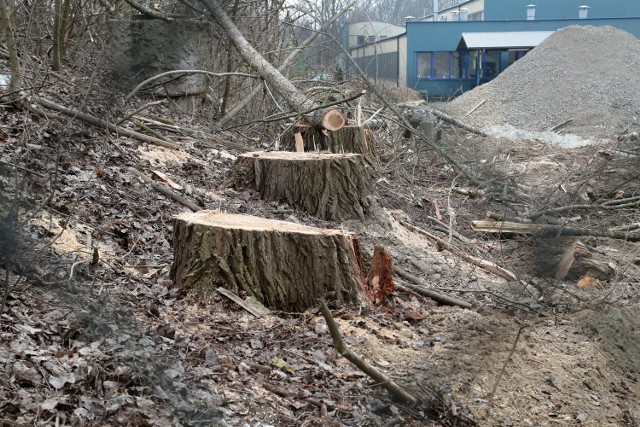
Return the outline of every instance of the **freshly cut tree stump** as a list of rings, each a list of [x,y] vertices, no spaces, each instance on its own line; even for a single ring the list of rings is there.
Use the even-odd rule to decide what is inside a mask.
[[[286,150],[293,151],[295,146],[294,133],[301,132],[304,143],[304,151],[327,151],[333,153],[352,153],[361,154],[367,157],[375,156],[374,146],[371,142],[372,134],[365,126],[343,126],[339,130],[328,132],[320,128],[308,126],[294,126],[291,132],[286,133],[282,138],[282,147]]]
[[[271,309],[299,312],[317,304],[319,298],[324,297],[348,303],[366,302],[366,297],[363,290],[364,277],[358,239],[352,234],[339,230],[323,229],[282,221],[264,219],[248,215],[228,214],[205,210],[194,213],[184,213],[175,217],[173,227],[174,259],[170,276],[181,289],[205,292],[211,292],[221,286],[242,296],[251,295]]]
[[[233,183],[238,188],[252,188],[258,191],[263,199],[285,201],[304,210],[321,219],[330,220],[340,220],[360,217],[364,219],[364,211],[368,205],[366,198],[373,193],[369,175],[361,155],[353,154],[307,153],[296,153],[280,151],[246,153],[239,156],[233,168]]]

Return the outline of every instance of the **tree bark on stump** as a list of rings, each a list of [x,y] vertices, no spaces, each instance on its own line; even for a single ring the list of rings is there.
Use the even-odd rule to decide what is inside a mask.
[[[251,294],[270,309],[301,312],[317,304],[319,298],[324,297],[347,303],[355,303],[367,301],[363,289],[364,278],[359,244],[355,235],[339,230],[322,229],[283,221],[264,219],[248,215],[224,214],[214,211],[201,211],[194,213],[184,213],[175,217],[173,227],[174,259],[171,270],[171,277],[181,289],[211,293],[221,286],[242,296]]]
[[[257,190],[265,200],[280,200],[302,209],[321,219],[328,220],[340,220],[354,218],[363,218],[368,205],[367,197],[373,193],[370,178],[361,155],[355,154],[301,153],[273,151],[246,153],[239,156],[232,171],[232,180],[236,188],[251,188]]]
[[[295,145],[294,134],[297,132],[301,132],[303,138],[305,151],[325,151],[333,153],[350,153],[361,154],[366,157],[375,156],[374,146],[371,142],[373,134],[365,126],[352,126],[348,125],[332,132],[327,132],[320,128],[309,126],[294,126],[292,130],[284,134],[282,138],[282,148],[286,150],[292,151]]]

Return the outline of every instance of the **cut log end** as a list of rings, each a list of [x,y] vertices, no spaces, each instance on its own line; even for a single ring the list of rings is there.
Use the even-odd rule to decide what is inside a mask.
[[[213,292],[221,286],[241,296],[251,295],[271,309],[300,312],[317,304],[319,298],[327,298],[346,303],[357,303],[366,301],[359,244],[355,236],[347,232],[323,229],[282,221],[264,219],[247,215],[225,214],[213,211],[201,211],[196,213],[187,213],[177,216],[174,221],[174,260],[171,270],[172,280],[183,290],[194,290],[204,293]]]
[[[342,112],[338,110],[332,109],[334,110],[329,110],[323,114],[321,123],[323,128],[329,131],[336,131],[340,129],[346,125],[346,119]]]

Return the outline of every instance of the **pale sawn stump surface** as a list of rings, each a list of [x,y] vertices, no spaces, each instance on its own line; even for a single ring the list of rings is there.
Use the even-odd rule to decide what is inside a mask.
[[[321,297],[348,303],[366,301],[363,291],[364,278],[359,243],[353,234],[339,230],[323,229],[282,221],[265,219],[248,215],[228,214],[205,210],[194,213],[185,213],[175,216],[173,230],[174,259],[171,271],[171,278],[181,289],[209,293],[221,285],[243,297],[252,295],[271,309],[299,312],[316,305]]]
[[[368,205],[367,197],[373,194],[371,179],[362,157],[357,154],[340,154],[311,152],[299,153],[280,151],[246,153],[239,156],[232,170],[232,180],[237,188],[252,188],[259,192],[262,199],[283,201],[300,208],[321,219],[328,220],[341,220],[355,218],[363,218]]]

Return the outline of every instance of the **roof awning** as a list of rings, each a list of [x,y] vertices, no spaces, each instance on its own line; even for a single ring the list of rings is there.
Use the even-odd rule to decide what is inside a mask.
[[[467,50],[473,50],[484,49],[488,50],[495,49],[527,49],[534,48],[547,38],[554,31],[523,31],[521,32],[464,32],[458,46],[458,49]]]

